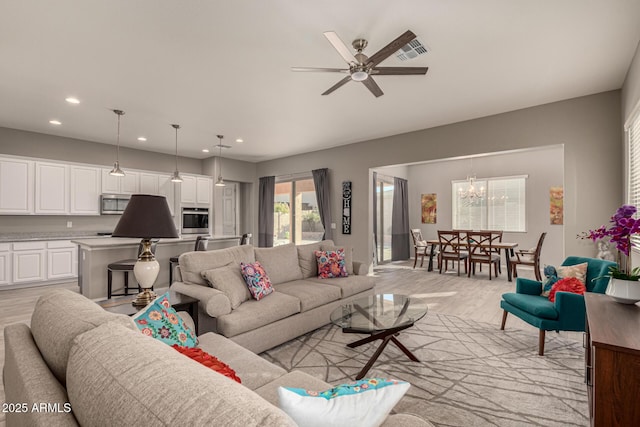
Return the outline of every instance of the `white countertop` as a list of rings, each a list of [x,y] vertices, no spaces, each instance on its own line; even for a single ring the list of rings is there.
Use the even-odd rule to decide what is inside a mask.
[[[124,246],[131,246],[138,245],[142,239],[138,238],[101,237],[99,237],[101,238],[76,239],[70,240],[74,243],[87,248],[110,248]],[[197,235],[184,235],[178,238],[167,238],[158,240],[158,245],[177,244],[189,242],[195,242]],[[211,241],[239,240],[242,236],[216,236],[208,238]]]

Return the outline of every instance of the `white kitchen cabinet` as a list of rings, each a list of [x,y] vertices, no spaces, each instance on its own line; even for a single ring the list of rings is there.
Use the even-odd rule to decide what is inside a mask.
[[[171,181],[171,175],[159,175],[158,178],[159,189],[158,194],[166,197],[169,208],[172,216],[174,216],[175,204],[175,183]]]
[[[49,241],[47,244],[47,280],[55,280],[59,279],[72,278],[77,276],[77,245],[72,244],[70,241]]]
[[[145,173],[141,173],[139,178],[140,182],[140,186],[139,191],[141,194],[145,194],[158,195],[159,193],[158,188],[159,190],[159,178],[158,174]]]
[[[34,214],[34,162],[29,160],[5,158],[0,158],[0,214]]]
[[[102,169],[102,193],[111,194],[130,194],[139,193],[140,185],[139,181],[140,177],[140,173],[125,170],[125,176],[121,177],[110,175],[111,169]]]
[[[66,164],[56,163],[35,162],[35,214],[52,215],[69,214],[69,168]]]
[[[7,285],[11,283],[11,258],[10,243],[0,243],[0,286]]]
[[[183,205],[196,205],[196,197],[197,193],[196,188],[196,177],[182,174],[183,181],[180,185],[180,200]]]
[[[70,213],[76,215],[100,215],[100,210],[101,176],[101,169],[93,167],[75,166],[70,166]]]
[[[44,281],[46,276],[45,268],[46,262],[46,246],[45,242],[21,242],[12,244],[12,283],[15,284],[33,282]]]
[[[212,193],[211,186],[212,182],[211,178],[205,177],[196,177],[196,203],[200,205],[209,205],[211,200],[211,191]]]

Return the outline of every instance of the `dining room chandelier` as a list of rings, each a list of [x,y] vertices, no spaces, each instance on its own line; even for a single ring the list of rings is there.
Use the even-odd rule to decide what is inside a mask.
[[[462,188],[459,189],[458,194],[459,198],[465,200],[480,200],[484,199],[485,195],[485,189],[482,185],[479,189],[476,184],[476,176],[475,175],[471,176],[467,176],[467,182],[468,184],[466,190]]]

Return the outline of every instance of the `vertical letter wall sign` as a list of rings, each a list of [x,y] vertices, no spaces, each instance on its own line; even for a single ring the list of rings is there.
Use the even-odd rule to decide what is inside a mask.
[[[351,185],[351,181],[343,181],[342,184],[343,209],[342,216],[342,234],[351,234],[351,202],[352,196]]]

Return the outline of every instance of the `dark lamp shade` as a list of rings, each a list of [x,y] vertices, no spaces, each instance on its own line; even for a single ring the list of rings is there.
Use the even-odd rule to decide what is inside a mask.
[[[158,238],[178,238],[179,236],[173,221],[166,198],[162,196],[136,194],[132,195],[121,217],[112,234],[113,237],[123,237],[147,239]]]

